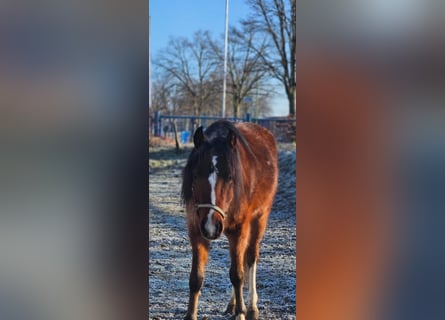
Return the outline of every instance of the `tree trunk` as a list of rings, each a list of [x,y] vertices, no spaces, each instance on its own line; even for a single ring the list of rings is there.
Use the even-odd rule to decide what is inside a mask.
[[[235,118],[239,117],[240,109],[241,105],[241,101],[238,97],[234,97],[232,101],[233,105],[233,115]]]
[[[180,152],[180,147],[178,137],[176,124],[175,120],[172,124],[174,132],[175,144],[175,152],[178,153]]]
[[[296,91],[295,87],[292,87],[287,90],[286,91],[289,103],[289,116],[291,117],[295,117],[296,113]]]
[[[234,104],[234,118],[238,118],[239,114],[239,106],[238,104]]]

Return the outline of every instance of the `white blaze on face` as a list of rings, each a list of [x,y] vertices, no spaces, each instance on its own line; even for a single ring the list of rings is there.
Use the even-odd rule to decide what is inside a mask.
[[[216,167],[217,163],[217,156],[213,156],[212,159],[213,169],[214,167],[213,173],[212,171],[208,178],[211,188],[211,203],[212,205],[216,205],[215,186],[216,186],[217,176],[217,171]]]
[[[216,167],[217,161],[217,156],[213,156],[212,158],[212,162],[214,170],[210,173],[208,180],[211,188],[211,203],[212,205],[216,205],[216,199],[215,190],[217,179],[217,171]],[[214,209],[210,209],[208,214],[207,221],[205,225],[205,227],[209,235],[212,236],[215,234],[216,230],[215,226],[212,222],[212,217],[214,213]]]

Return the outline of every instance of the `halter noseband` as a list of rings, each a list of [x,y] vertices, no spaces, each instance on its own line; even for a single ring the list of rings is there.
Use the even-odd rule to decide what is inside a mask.
[[[220,214],[223,218],[224,221],[226,217],[226,213],[219,207],[215,205],[211,204],[198,204],[195,206],[197,211],[198,209],[203,208],[208,208],[212,209]]]

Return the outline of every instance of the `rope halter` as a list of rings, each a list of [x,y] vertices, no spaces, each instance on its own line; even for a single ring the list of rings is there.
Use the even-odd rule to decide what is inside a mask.
[[[195,206],[197,211],[198,210],[201,208],[208,208],[212,209],[217,212],[222,216],[222,217],[224,221],[226,217],[226,213],[219,207],[215,205],[211,204],[198,204]]]

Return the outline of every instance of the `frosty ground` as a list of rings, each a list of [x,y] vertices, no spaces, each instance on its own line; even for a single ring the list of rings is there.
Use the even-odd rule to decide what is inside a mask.
[[[184,208],[182,207],[180,199],[181,172],[191,147],[184,147],[183,152],[176,154],[172,146],[165,146],[150,147],[149,175],[149,320],[182,319],[186,313],[188,298],[188,279],[191,266],[191,248],[188,240]],[[295,289],[296,281],[295,247],[296,241],[296,216],[295,165],[296,157],[294,144],[279,144],[279,164],[280,170],[279,185],[266,232],[261,245],[260,258],[257,271],[258,306],[260,313],[260,319],[295,319],[296,303]],[[231,293],[229,274],[230,261],[228,251],[228,241],[223,235],[219,240],[213,241],[206,270],[206,275],[200,299],[198,315],[199,319],[219,320],[231,318],[223,314]]]

